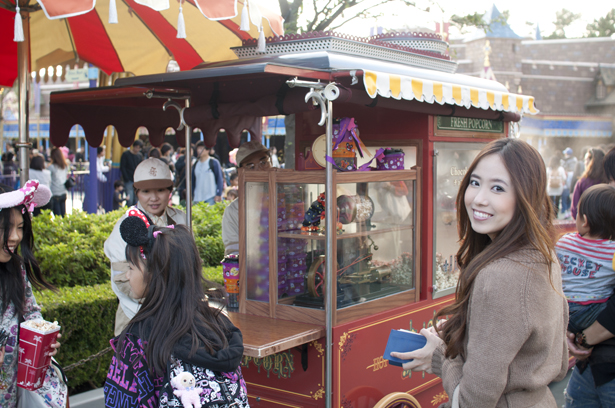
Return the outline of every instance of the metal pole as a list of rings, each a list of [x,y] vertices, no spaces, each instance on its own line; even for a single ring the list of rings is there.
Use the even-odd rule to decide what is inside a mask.
[[[191,214],[192,200],[192,162],[191,139],[191,127],[185,124],[185,147],[186,145],[185,158],[186,162],[185,169],[186,195],[186,222],[191,232],[192,230],[192,218]],[[185,107],[188,108],[190,107],[190,100],[189,98],[185,100]]]
[[[30,43],[29,16],[28,12],[23,12],[26,18],[22,18],[24,37],[24,42],[17,42],[18,54],[18,76],[19,98],[19,143],[17,143],[19,150],[20,182],[20,186],[24,186],[29,178],[29,150],[31,146],[28,135],[28,124],[29,108],[28,104],[29,82],[30,76],[28,71],[30,55],[29,53]],[[20,16],[15,17],[20,19]]]
[[[326,325],[326,364],[325,371],[326,375],[325,396],[326,408],[332,408],[332,344],[333,338],[332,334],[333,316],[333,294],[332,292],[334,276],[336,276],[336,272],[333,261],[334,257],[333,250],[333,240],[336,239],[336,221],[333,215],[335,210],[336,200],[336,192],[333,185],[333,168],[331,163],[327,160],[326,167],[326,173],[325,190],[326,194],[325,211],[326,215],[325,219],[326,229],[325,236],[326,247],[325,252],[326,256],[325,283],[326,288],[325,297]],[[326,146],[326,151],[327,157],[332,157],[332,101],[327,100]]]

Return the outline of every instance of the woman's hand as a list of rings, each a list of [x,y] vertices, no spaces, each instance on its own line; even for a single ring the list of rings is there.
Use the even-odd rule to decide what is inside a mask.
[[[428,340],[426,344],[422,349],[404,353],[395,352],[391,353],[391,356],[399,358],[403,360],[414,360],[403,364],[403,370],[422,371],[432,374],[432,358],[434,350],[442,343],[442,340],[428,329],[423,329],[419,332]]]
[[[591,350],[586,349],[576,344],[575,339],[575,334],[567,331],[567,341],[569,354],[579,360],[587,359],[591,354]]]
[[[56,341],[56,343],[52,344],[50,347],[54,349],[49,355],[53,357],[54,356],[58,353],[58,349],[60,348],[61,344],[60,342]],[[59,332],[57,337],[58,339],[62,337],[60,333]]]
[[[2,365],[4,361],[5,352],[5,348],[4,346],[0,348],[0,365]]]

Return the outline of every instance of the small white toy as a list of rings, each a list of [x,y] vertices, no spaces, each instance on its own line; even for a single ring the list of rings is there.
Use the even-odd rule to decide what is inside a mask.
[[[195,378],[190,372],[182,372],[171,380],[171,384],[175,390],[172,392],[178,397],[179,397],[182,403],[185,408],[201,408],[200,395],[203,390],[202,388],[195,387]]]

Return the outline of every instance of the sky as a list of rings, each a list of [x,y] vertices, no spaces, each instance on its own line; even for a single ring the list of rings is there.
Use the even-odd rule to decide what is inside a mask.
[[[494,3],[500,12],[509,10],[510,16],[508,21],[511,27],[518,35],[523,36],[529,35],[534,32],[537,22],[544,37],[550,34],[555,30],[553,23],[556,17],[556,12],[564,8],[575,13],[581,14],[581,18],[566,30],[567,38],[580,37],[586,33],[586,25],[601,17],[605,16],[611,9],[615,7],[615,3],[603,0],[587,0],[583,1],[573,0],[519,0],[513,1],[473,0],[469,1],[449,0],[440,0],[436,2],[429,0],[415,0],[418,8],[400,6],[400,3],[382,6],[380,11],[385,15],[375,20],[363,20],[355,19],[335,31],[358,36],[370,36],[370,27],[381,26],[387,28],[415,27],[420,26],[435,29],[435,22],[442,20],[447,21],[453,14],[464,15],[476,12],[483,13]],[[279,12],[279,5],[277,0],[259,0],[262,4]],[[312,4],[312,0],[304,0],[307,14]],[[452,38],[460,37],[463,33],[451,31]],[[430,8],[430,12],[423,12],[418,9]],[[317,4],[327,2],[324,0],[316,0]],[[364,0],[365,4],[371,3],[375,0]],[[530,21],[535,26],[530,26],[525,23]]]

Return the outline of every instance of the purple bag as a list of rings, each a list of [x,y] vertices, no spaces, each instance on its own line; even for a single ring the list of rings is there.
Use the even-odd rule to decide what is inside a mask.
[[[380,158],[377,158],[377,170],[404,170],[404,154],[403,150],[399,149],[384,149],[384,156]]]

